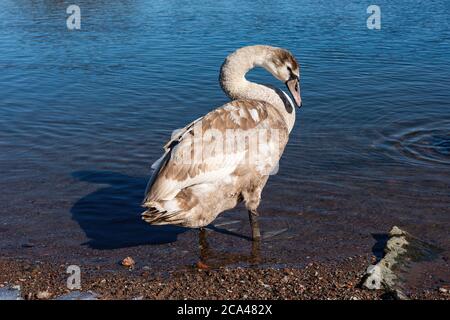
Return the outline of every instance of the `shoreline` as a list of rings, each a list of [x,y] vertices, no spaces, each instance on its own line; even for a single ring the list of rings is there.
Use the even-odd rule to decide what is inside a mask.
[[[173,299],[231,299],[256,299],[260,300],[271,299],[293,300],[324,299],[362,300],[389,299],[394,298],[382,290],[373,291],[361,288],[360,284],[368,264],[374,257],[358,255],[338,261],[320,262],[312,262],[301,268],[264,268],[222,267],[209,270],[194,268],[170,272],[164,276],[153,276],[147,266],[131,269],[113,270],[104,266],[92,266],[83,268],[81,279],[81,292],[97,299],[156,299],[160,300]],[[66,286],[67,278],[66,265],[56,265],[48,263],[0,258],[0,289],[20,286],[22,298],[27,300],[63,298],[72,293]],[[449,300],[450,296],[448,288],[436,288],[432,289],[414,290],[408,293],[409,299]]]

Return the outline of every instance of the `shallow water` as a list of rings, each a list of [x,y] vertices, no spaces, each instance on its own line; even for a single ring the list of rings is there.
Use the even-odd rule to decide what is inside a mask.
[[[172,132],[227,101],[218,84],[218,72],[223,59],[236,48],[249,44],[262,43],[289,48],[301,63],[303,108],[298,112],[297,122],[282,160],[278,175],[271,177],[263,195],[261,211],[262,228],[268,237],[256,251],[248,239],[249,229],[245,211],[240,208],[224,214],[208,234],[209,243],[203,257],[212,265],[265,263],[269,265],[301,264],[313,259],[334,259],[353,254],[366,253],[377,247],[377,235],[386,232],[395,224],[445,249],[448,262],[450,219],[450,60],[449,1],[439,0],[423,4],[418,1],[378,1],[382,11],[382,29],[378,31],[366,29],[366,5],[356,1],[259,1],[248,3],[240,1],[204,1],[197,3],[178,1],[76,1],[82,12],[81,31],[68,31],[65,24],[67,1],[43,1],[3,0],[0,13],[0,163],[2,174],[0,181],[0,248],[3,256],[58,259],[70,263],[110,263],[131,254],[141,263],[162,270],[193,264],[199,257],[196,231],[173,227],[150,227],[139,219],[140,205],[151,163],[160,157],[162,145]],[[262,70],[255,70],[249,77],[255,81],[280,85]]]

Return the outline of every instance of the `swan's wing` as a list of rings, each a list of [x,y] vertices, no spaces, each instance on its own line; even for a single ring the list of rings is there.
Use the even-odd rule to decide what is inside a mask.
[[[157,170],[150,180],[145,202],[156,200],[172,200],[183,188],[204,183],[211,183],[219,181],[227,181],[234,172],[242,171],[244,162],[249,170],[257,167],[266,166],[271,167],[276,163],[287,141],[288,129],[280,113],[271,105],[263,101],[251,100],[237,100],[229,103],[211,112],[182,129],[175,139],[168,142],[165,147],[166,152],[161,161],[157,166]],[[259,137],[261,142],[264,134],[275,137],[274,131],[278,134],[279,143],[275,145],[268,143],[253,142],[255,137]],[[249,159],[253,154],[257,154],[254,159]],[[278,156],[273,157],[278,151]]]
[[[145,192],[145,196],[147,196],[157,177],[160,172],[164,167],[169,159],[170,158],[172,149],[183,139],[184,135],[188,133],[193,127],[197,122],[201,121],[203,117],[201,117],[190,123],[182,129],[176,130],[172,134],[171,139],[164,145],[164,149],[165,153],[157,160],[151,165],[151,176],[147,184]]]

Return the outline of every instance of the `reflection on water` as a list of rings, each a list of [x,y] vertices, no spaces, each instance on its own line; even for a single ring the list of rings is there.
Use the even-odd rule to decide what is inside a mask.
[[[197,232],[172,227],[156,228],[148,226],[139,219],[141,197],[150,166],[160,155],[162,146],[171,132],[227,101],[218,84],[219,67],[227,54],[244,45],[262,43],[285,47],[291,50],[302,64],[302,91],[304,104],[281,162],[279,174],[271,178],[264,192],[261,211],[262,229],[274,237],[262,244],[261,257],[276,264],[305,262],[307,257],[334,257],[352,252],[369,252],[374,243],[371,234],[386,232],[395,224],[449,249],[450,166],[449,41],[448,14],[450,3],[443,0],[424,5],[417,1],[378,2],[382,10],[382,30],[374,31],[366,29],[366,5],[357,1],[269,1],[243,2],[235,0],[190,2],[170,1],[76,1],[82,11],[82,30],[70,33],[65,26],[67,1],[41,1],[3,0],[0,15],[0,155],[1,177],[0,248],[16,256],[18,244],[33,240],[35,247],[20,254],[73,255],[73,259],[93,255],[104,255],[96,249],[114,248],[119,255],[131,249],[149,264],[174,265],[189,263],[197,256]],[[250,251],[248,220],[241,209],[225,214],[225,221],[240,221],[233,225],[211,226],[210,248],[223,255],[248,256]],[[281,86],[264,71],[255,69],[248,77],[255,81]]]
[[[251,266],[256,265],[262,262],[261,253],[261,243],[259,242],[251,241],[249,245],[252,249],[247,252],[243,253],[223,252],[217,252],[208,242],[208,233],[206,229],[204,229],[199,231],[199,262],[201,262],[203,266],[209,268],[209,269],[216,268],[226,265],[240,264],[245,263]]]

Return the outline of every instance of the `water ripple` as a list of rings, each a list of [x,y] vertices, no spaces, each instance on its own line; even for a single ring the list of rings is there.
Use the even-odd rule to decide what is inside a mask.
[[[418,127],[412,127],[392,135],[385,137],[385,140],[380,143],[381,147],[386,149],[392,157],[398,160],[419,165],[423,165],[427,163],[439,165],[450,165],[450,122],[442,122],[438,123],[432,123]]]

